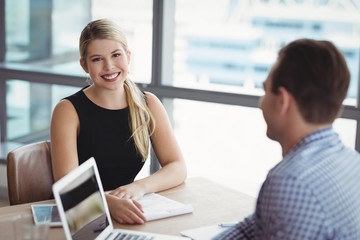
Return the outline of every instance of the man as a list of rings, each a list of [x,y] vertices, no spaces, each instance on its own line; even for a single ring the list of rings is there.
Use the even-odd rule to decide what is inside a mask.
[[[344,57],[334,45],[327,41],[319,41],[307,39],[302,39],[291,42],[281,49],[277,60],[264,83],[265,94],[259,102],[267,125],[267,136],[281,144],[283,157],[282,161],[270,170],[258,196],[255,213],[233,227],[218,235],[213,239],[303,239],[360,239],[360,157],[359,153],[344,146],[339,137],[332,128],[332,123],[341,112],[342,104],[347,92],[350,76]]]

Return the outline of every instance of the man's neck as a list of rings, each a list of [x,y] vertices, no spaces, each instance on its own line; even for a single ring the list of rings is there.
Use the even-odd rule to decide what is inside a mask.
[[[296,145],[304,138],[310,134],[314,132],[331,126],[331,124],[304,124],[304,125],[294,129],[288,133],[284,139],[280,144],[282,148],[282,155],[284,156]]]

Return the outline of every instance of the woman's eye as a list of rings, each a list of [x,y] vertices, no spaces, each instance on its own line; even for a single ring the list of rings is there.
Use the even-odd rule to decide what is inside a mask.
[[[120,57],[121,55],[121,53],[116,53],[112,56],[116,57]]]
[[[99,57],[91,59],[92,62],[96,62],[102,60],[100,59],[102,58]]]

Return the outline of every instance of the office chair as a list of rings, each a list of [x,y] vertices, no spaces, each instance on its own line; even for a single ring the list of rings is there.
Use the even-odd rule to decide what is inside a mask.
[[[54,182],[52,171],[51,155],[50,150],[50,141],[42,141],[22,146],[8,153],[7,158],[7,169],[8,191],[10,205],[13,205],[45,200],[52,198],[52,185]]]

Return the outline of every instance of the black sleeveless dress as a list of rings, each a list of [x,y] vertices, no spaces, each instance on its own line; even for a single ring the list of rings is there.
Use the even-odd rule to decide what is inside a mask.
[[[79,165],[91,157],[94,157],[98,167],[101,180],[105,191],[114,189],[118,187],[132,182],[143,166],[142,160],[140,156],[136,151],[133,139],[131,137],[131,132],[129,122],[130,115],[129,108],[114,110],[108,110],[97,105],[87,98],[82,89],[76,93],[70,96],[65,98],[71,102],[75,108],[79,118],[80,124],[80,130],[77,139],[77,146]]]

